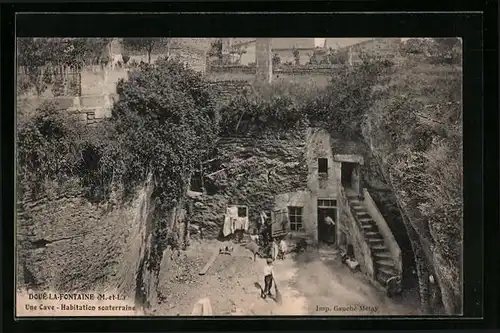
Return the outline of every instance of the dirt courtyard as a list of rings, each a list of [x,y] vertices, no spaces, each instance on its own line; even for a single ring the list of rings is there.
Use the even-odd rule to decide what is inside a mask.
[[[296,255],[289,254],[285,260],[275,261],[274,273],[282,299],[281,305],[269,298],[265,300],[260,298],[260,286],[264,285],[262,271],[265,261],[259,258],[254,263],[251,253],[242,246],[233,244],[234,252],[230,255],[219,255],[215,262],[204,276],[200,276],[199,272],[208,261],[215,250],[222,246],[220,242],[212,241],[203,243],[195,242],[185,251],[172,255],[168,254],[164,260],[160,274],[158,287],[162,301],[153,310],[153,314],[161,316],[191,315],[195,303],[201,298],[209,298],[214,315],[338,315],[342,316],[357,315],[417,315],[418,304],[409,300],[401,301],[391,300],[368,283],[361,273],[354,273],[341,263],[335,250],[323,248]]]

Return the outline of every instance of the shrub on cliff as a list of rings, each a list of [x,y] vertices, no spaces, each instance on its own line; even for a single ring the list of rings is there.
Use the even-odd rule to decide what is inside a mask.
[[[295,133],[302,135],[300,132],[309,124],[307,110],[310,102],[321,90],[318,86],[312,85],[305,86],[301,84],[277,81],[270,84],[265,84],[253,83],[252,89],[244,91],[232,98],[229,104],[224,106],[219,110],[220,120],[220,136],[230,136],[281,137],[286,134]]]
[[[230,103],[219,111],[221,119],[220,122],[220,136],[273,136],[278,137],[292,130],[300,130],[303,126],[306,119],[305,115],[302,111],[299,104],[291,98],[284,96],[273,96],[268,99],[263,98],[254,92],[244,95],[239,95],[232,99]]]
[[[120,100],[114,105],[107,135],[106,145],[95,142],[88,147],[99,159],[98,167],[88,176],[96,182],[106,179],[108,183],[121,183],[125,190],[132,190],[147,178],[148,173],[152,175],[156,190],[155,196],[165,208],[172,206],[175,199],[181,197],[187,185],[188,176],[195,166],[212,147],[217,135],[217,131],[210,88],[202,79],[200,75],[177,62],[166,60],[158,60],[155,65],[143,65],[139,70],[132,73],[128,81],[121,81],[116,88]]]
[[[410,236],[416,257],[422,306],[423,311],[430,311],[428,274],[435,274],[441,289],[443,304],[448,313],[456,314],[460,311],[461,299],[460,273],[461,269],[463,204],[462,193],[462,115],[461,94],[460,39],[437,40],[433,39],[410,40],[399,49],[394,49],[394,56],[402,58],[395,64],[363,54],[363,64],[359,67],[341,72],[333,78],[325,93],[318,96],[307,109],[312,123],[317,122],[345,137],[363,139],[371,149],[396,196],[402,213],[409,221],[405,228],[413,230],[417,237]],[[417,258],[417,252],[427,254]],[[427,264],[431,265],[430,269],[423,269]]]
[[[17,159],[18,189],[20,197],[27,195],[35,199],[47,193],[52,182],[64,183],[79,173],[80,145],[83,139],[83,130],[72,118],[63,112],[57,110],[53,104],[47,103],[41,105],[32,116],[24,116],[18,117],[17,134]]]
[[[378,59],[368,59],[361,66],[352,68],[346,67],[338,71],[324,91],[311,100],[304,110],[308,115],[311,122],[325,127],[338,134],[350,139],[361,139],[361,126],[364,115],[370,107],[373,101],[372,92],[372,88],[380,81],[380,74],[385,72],[390,71],[390,65]]]
[[[418,237],[412,239],[414,247],[426,248],[426,253],[431,253],[425,258],[416,258],[417,261],[430,263],[432,267],[428,272],[437,275],[443,297],[443,304],[449,314],[459,313],[461,306],[461,269],[463,205],[462,190],[462,141],[461,68],[453,64],[448,55],[451,47],[455,48],[456,44],[450,43],[447,48],[436,41],[419,40],[416,47],[416,41],[409,44],[406,55],[403,47],[404,64],[395,68],[388,80],[377,85],[372,94],[374,102],[365,116],[363,127],[364,136],[372,151],[378,159],[396,195],[403,214],[407,216],[411,225],[406,227],[414,228]],[[429,311],[428,281],[424,272],[419,272],[422,307]],[[415,56],[416,51],[426,50]]]

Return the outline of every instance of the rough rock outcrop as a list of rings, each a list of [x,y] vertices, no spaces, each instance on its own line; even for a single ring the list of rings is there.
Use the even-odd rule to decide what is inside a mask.
[[[259,215],[262,210],[271,210],[274,206],[275,194],[290,192],[305,189],[307,182],[307,165],[304,157],[305,149],[305,136],[282,140],[272,139],[235,138],[220,139],[219,152],[214,158],[212,170],[208,165],[205,174],[206,187],[210,189],[207,193],[191,199],[192,205],[192,211],[189,217],[191,225],[200,227],[204,235],[211,238],[219,235],[223,222],[223,216],[227,205],[246,205],[249,209],[250,227],[254,226],[259,219]]]

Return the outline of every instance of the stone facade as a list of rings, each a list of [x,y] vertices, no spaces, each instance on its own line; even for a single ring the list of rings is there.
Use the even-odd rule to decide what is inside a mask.
[[[341,176],[341,162],[335,160],[335,153],[360,152],[363,147],[355,143],[332,138],[327,130],[316,128],[310,128],[304,133],[299,133],[286,139],[225,138],[219,144],[219,154],[210,162],[218,165],[209,170],[206,166],[204,173],[206,193],[201,194],[192,200],[193,212],[188,217],[192,225],[196,225],[204,229],[206,237],[217,237],[222,228],[224,211],[228,205],[244,205],[248,207],[251,227],[255,226],[261,211],[286,210],[290,207],[301,207],[303,230],[291,232],[292,236],[307,239],[314,243],[318,243],[318,200],[339,200],[339,188]],[[319,175],[318,162],[320,158],[327,160],[327,173]],[[338,221],[340,217],[340,210],[337,206],[337,215],[333,218]]]

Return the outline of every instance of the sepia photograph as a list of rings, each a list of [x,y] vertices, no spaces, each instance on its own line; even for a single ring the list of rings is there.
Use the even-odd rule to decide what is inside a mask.
[[[82,38],[16,38],[16,273],[16,317],[135,316],[459,316],[463,314],[463,215],[462,38],[438,38],[268,38]]]

